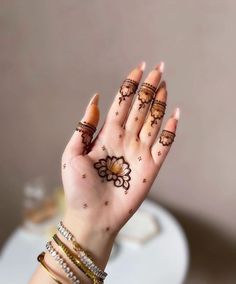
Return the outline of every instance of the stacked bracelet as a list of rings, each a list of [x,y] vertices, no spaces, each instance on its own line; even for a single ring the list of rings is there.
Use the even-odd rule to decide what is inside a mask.
[[[73,248],[72,250],[63,242],[61,240],[56,234],[52,237],[58,247],[69,260],[91,280],[93,284],[102,284],[108,273],[105,272],[97,266],[92,258],[88,252],[84,250],[76,240],[73,234],[66,228],[62,222],[60,222],[57,227],[58,232],[68,241],[72,243]],[[75,274],[62,256],[58,252],[54,247],[51,241],[46,243],[46,248],[49,253],[61,267],[65,274],[72,284],[80,284],[81,282]],[[57,279],[57,275],[55,275],[47,265],[44,260],[45,251],[38,256],[38,260],[41,264],[46,270],[54,281],[59,284],[63,284]]]
[[[55,258],[55,259],[62,268],[66,274],[67,278],[71,281],[71,283],[75,284],[79,284],[80,282],[80,281],[76,275],[72,272],[69,266],[65,260],[63,258],[57,251],[53,246],[51,242],[52,241],[50,241],[46,243],[46,248],[53,258]]]
[[[106,278],[107,274],[107,273],[102,270],[97,266],[95,264],[91,257],[88,254],[76,241],[76,240],[73,234],[66,228],[62,222],[63,221],[60,221],[57,227],[58,232],[67,240],[72,242],[73,244],[74,249],[78,255],[79,258],[82,263],[93,273],[99,278],[103,280]]]
[[[103,283],[103,281],[102,279],[98,279],[95,274],[90,271],[80,260],[75,253],[68,248],[58,237],[56,234],[53,237],[53,239],[60,248],[73,263],[86,275],[93,281],[93,284],[99,284]]]

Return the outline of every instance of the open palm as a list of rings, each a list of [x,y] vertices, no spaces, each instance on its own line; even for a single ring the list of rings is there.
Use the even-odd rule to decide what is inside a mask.
[[[123,83],[116,96],[107,116],[105,123],[95,140],[91,142],[94,127],[98,122],[98,96],[94,96],[87,108],[84,118],[73,135],[64,152],[62,159],[62,175],[65,192],[67,210],[72,210],[77,217],[84,223],[92,223],[97,229],[106,232],[118,232],[124,224],[134,213],[146,197],[153,183],[174,139],[179,113],[178,108],[168,121],[161,135],[157,138],[165,111],[165,105],[167,97],[166,83],[161,80],[164,65],[160,64],[149,73],[136,95],[136,91],[144,70],[144,64],[140,64],[137,68],[133,69]]]

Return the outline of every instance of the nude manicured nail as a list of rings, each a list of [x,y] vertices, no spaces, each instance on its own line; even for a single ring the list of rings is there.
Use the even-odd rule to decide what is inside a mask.
[[[175,119],[178,121],[180,117],[180,109],[177,107],[174,112],[173,117]]]
[[[97,93],[91,98],[93,99],[91,99],[89,104],[91,105],[96,104],[94,105],[98,105],[99,99],[99,94]]]
[[[160,64],[160,65],[159,69],[161,73],[163,73],[165,65],[166,64],[162,61]]]
[[[162,74],[164,71],[165,63],[163,61],[159,63],[154,69],[159,70]]]
[[[139,67],[136,67],[142,71],[144,71],[146,67],[146,63],[147,62],[143,61],[137,66]]]

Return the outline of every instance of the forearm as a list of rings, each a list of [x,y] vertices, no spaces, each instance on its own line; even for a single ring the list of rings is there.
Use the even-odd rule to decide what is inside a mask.
[[[84,224],[71,212],[67,212],[63,219],[63,223],[73,234],[76,240],[81,246],[84,250],[89,252],[97,266],[101,269],[104,270],[108,261],[114,241],[116,235],[117,234],[113,232],[109,234],[90,224]],[[44,251],[46,252],[44,259],[46,264],[60,282],[64,283],[71,283],[64,272],[59,264],[48,251]],[[81,282],[79,283],[92,283],[92,281],[67,257],[53,239],[52,245],[63,258],[71,269]],[[29,284],[45,283],[46,284],[56,283],[50,276],[46,269],[40,265],[35,272]],[[62,237],[58,232],[57,234],[58,236],[69,249],[73,250],[73,246],[71,242]]]

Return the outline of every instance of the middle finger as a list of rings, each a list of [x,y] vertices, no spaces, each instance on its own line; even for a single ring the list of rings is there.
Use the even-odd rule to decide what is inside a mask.
[[[146,79],[140,88],[133,104],[129,113],[127,121],[125,125],[125,129],[137,135],[138,135],[140,130],[142,127],[151,102],[154,96],[159,83],[160,82],[164,67],[164,62],[161,62],[156,68],[149,73]]]

